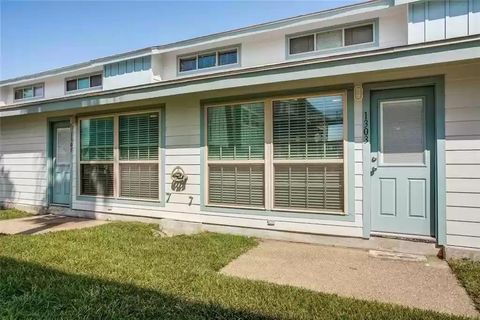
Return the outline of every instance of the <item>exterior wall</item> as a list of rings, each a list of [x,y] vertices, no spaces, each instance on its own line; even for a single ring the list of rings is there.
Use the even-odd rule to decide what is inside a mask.
[[[212,43],[192,48],[174,51],[162,54],[163,67],[161,71],[161,76],[162,80],[170,80],[177,77],[177,56],[180,55],[221,47],[230,46],[241,44],[241,49],[240,68],[258,66],[279,63],[287,61],[286,52],[286,35],[337,26],[379,18],[379,43],[377,48],[383,48],[407,44],[407,26],[406,22],[407,12],[407,6],[398,6],[392,8],[361,14],[341,17],[319,21],[306,23],[277,30],[260,33]],[[359,51],[371,50],[372,47],[361,49],[352,49],[344,48],[336,53],[345,53]],[[315,53],[307,57],[321,57],[322,53]],[[205,74],[219,71],[206,71],[197,74]],[[332,55],[331,52],[326,55]]]
[[[7,204],[14,203],[18,205],[35,206],[43,206],[47,205],[46,195],[47,185],[47,140],[46,117],[42,115],[19,117],[4,119],[0,119],[0,204]]]
[[[202,168],[201,160],[200,121],[200,100],[222,96],[231,96],[278,90],[278,84],[273,84],[254,88],[232,89],[227,92],[209,92],[171,97],[161,102],[165,104],[165,152],[163,163],[165,167],[164,184],[167,195],[164,204],[140,202],[118,202],[99,199],[87,200],[73,196],[72,209],[148,217],[176,219],[186,221],[274,230],[361,237],[363,224],[363,181],[370,176],[362,171],[362,101],[354,101],[355,135],[355,158],[355,195],[348,195],[355,198],[354,221],[347,221],[268,216],[268,220],[275,220],[275,226],[267,226],[267,216],[217,211],[202,210],[200,176]],[[374,82],[445,74],[446,137],[447,245],[453,248],[480,249],[480,201],[480,92],[480,63],[473,63],[431,67],[356,75],[337,78],[311,79],[307,81],[282,84],[282,90],[325,86],[346,83],[361,85],[362,81]],[[14,202],[21,205],[47,206],[47,151],[47,114],[33,116],[11,117],[0,119],[0,202]],[[185,192],[175,192],[170,189],[170,172],[177,165],[182,165],[189,177]],[[76,174],[72,174],[72,193],[76,195]],[[74,160],[77,142],[74,135]],[[55,112],[48,117],[63,115]]]
[[[446,173],[447,181],[446,185],[447,193],[447,242],[448,246],[454,246],[480,249],[480,90],[480,64],[467,67],[460,67],[447,74],[445,79],[446,95]]]
[[[46,99],[58,98],[65,96],[71,96],[79,93],[72,93],[66,94],[65,90],[65,79],[68,78],[78,76],[85,74],[89,74],[97,72],[102,72],[101,66],[95,68],[90,68],[83,70],[79,72],[62,74],[62,75],[52,77],[48,77],[44,79],[34,81],[24,82],[18,85],[14,84],[8,86],[2,87],[2,95],[0,95],[1,100],[3,100],[6,105],[17,103],[23,103],[29,101],[40,101]],[[27,86],[31,84],[35,84],[37,83],[44,83],[44,98],[36,99],[14,102],[14,88],[20,87]],[[85,94],[85,91],[81,92]]]
[[[135,72],[127,73],[121,75],[117,75],[103,78],[103,90],[117,89],[118,88],[134,86],[142,84],[151,83],[153,75],[152,69],[148,70],[140,71]]]
[[[422,1],[409,4],[408,39],[408,44],[432,41],[477,34],[480,34],[480,0],[457,0],[453,1],[445,0],[432,0],[428,1]]]

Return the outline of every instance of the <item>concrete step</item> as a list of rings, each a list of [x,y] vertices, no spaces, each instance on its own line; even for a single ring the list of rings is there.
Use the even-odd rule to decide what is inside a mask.
[[[427,260],[426,256],[424,255],[413,254],[397,252],[389,251],[369,250],[369,252],[368,253],[370,257],[382,259],[397,260],[401,261],[414,262],[426,262]]]

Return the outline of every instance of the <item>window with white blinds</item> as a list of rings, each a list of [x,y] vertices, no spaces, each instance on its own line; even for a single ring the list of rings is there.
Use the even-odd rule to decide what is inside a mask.
[[[137,114],[117,114],[103,117],[80,119],[80,195],[105,196],[119,198],[143,199],[158,200],[160,195],[159,180],[159,163],[160,131],[159,112],[146,112]]]
[[[343,127],[343,95],[331,95],[273,101],[273,155],[274,177],[273,189],[274,199],[274,207],[281,208],[344,212],[343,149],[344,140]]]
[[[345,174],[344,165],[345,123],[345,93],[282,99],[267,99],[262,102],[207,107],[206,115],[208,198],[208,205],[264,208],[270,210],[303,211],[317,213],[345,213]]]
[[[103,117],[81,120],[80,125],[80,191],[82,195],[105,196],[113,196],[114,192],[114,180],[113,176],[114,154],[114,117]]]
[[[265,139],[264,126],[264,103],[247,103],[234,105],[207,107],[207,135],[209,192],[208,196],[209,204],[243,206],[264,207],[264,143]]]

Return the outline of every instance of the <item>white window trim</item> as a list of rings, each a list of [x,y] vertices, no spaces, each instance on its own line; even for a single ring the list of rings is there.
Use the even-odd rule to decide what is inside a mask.
[[[286,40],[287,48],[286,52],[288,57],[299,57],[312,54],[329,52],[342,51],[350,49],[354,50],[354,49],[365,46],[373,45],[378,42],[377,35],[378,23],[374,20],[366,21],[354,24],[349,24],[341,26],[307,31],[306,32],[289,35],[287,35],[287,42]],[[367,26],[368,25],[372,25],[372,30],[373,36],[371,42],[367,42],[351,45],[345,45],[345,29],[349,29],[358,27]],[[332,32],[335,31],[341,31],[342,37],[342,45],[338,47],[329,48],[325,49],[317,49],[317,35],[323,33]],[[298,53],[290,53],[290,40],[298,38],[313,35],[314,41],[314,50]]]
[[[77,190],[76,195],[82,197],[105,199],[126,200],[143,201],[153,203],[157,203],[161,202],[162,196],[162,186],[163,180],[161,167],[162,163],[161,150],[162,125],[161,110],[157,109],[147,109],[139,111],[132,111],[116,113],[111,113],[79,117],[77,121],[76,139],[77,143],[76,150],[77,154],[75,158],[77,163],[76,168],[76,186]],[[126,115],[135,115],[146,114],[148,113],[153,113],[157,114],[159,122],[159,131],[158,160],[120,160],[119,139],[119,117]],[[113,118],[114,143],[113,146],[113,161],[89,161],[81,160],[81,120],[96,119],[98,118]],[[120,163],[147,163],[158,164],[158,193],[158,199],[140,198],[124,197],[120,196]],[[113,187],[114,189],[113,196],[91,195],[86,195],[81,193],[81,164],[113,164]]]
[[[97,90],[101,90],[103,87],[103,83],[104,79],[103,75],[103,71],[99,71],[99,72],[90,73],[67,78],[64,79],[64,91],[65,95],[67,95],[86,92]],[[96,75],[100,75],[102,79],[102,84],[99,86],[90,87],[82,89],[78,89],[78,80],[83,78],[87,78],[88,76],[89,81],[89,85],[90,85],[92,76],[98,76]],[[77,82],[77,89],[68,91],[67,88],[67,82],[72,80],[76,80]]]
[[[226,103],[213,104],[205,105],[204,112],[204,135],[205,139],[204,154],[205,163],[203,168],[204,180],[204,188],[205,192],[204,196],[205,206],[210,207],[240,209],[249,209],[279,211],[293,213],[303,213],[339,215],[343,216],[348,214],[348,196],[353,196],[348,194],[348,157],[353,156],[348,154],[348,130],[347,93],[345,89],[341,91],[323,92],[316,94],[281,96],[277,96],[260,100],[251,100],[233,101]],[[315,159],[283,160],[273,158],[273,101],[284,100],[299,98],[319,97],[320,96],[342,96],[343,102],[343,159]],[[343,163],[343,194],[344,196],[343,211],[336,211],[316,209],[274,207],[274,176],[275,164],[289,163],[316,164]],[[263,103],[264,107],[264,142],[265,146],[264,159],[246,160],[208,160],[208,108],[232,105],[245,104],[247,103]],[[264,206],[241,206],[225,204],[212,204],[209,200],[209,164],[264,164]]]
[[[200,73],[205,71],[218,70],[226,69],[240,66],[241,50],[241,45],[235,45],[226,47],[211,49],[194,53],[190,53],[183,55],[177,56],[177,75],[184,75]],[[215,53],[216,59],[215,66],[203,68],[198,68],[198,61],[199,56],[203,56],[205,55],[212,54]],[[237,62],[229,64],[221,65],[219,63],[219,54],[232,51],[236,49],[237,58]],[[195,69],[191,70],[181,71],[180,66],[180,61],[189,58],[196,58],[196,65]]]
[[[42,83],[37,83],[30,85],[18,87],[13,88],[13,101],[16,102],[20,102],[27,101],[44,98],[45,94],[45,85],[42,81]],[[18,90],[22,90],[22,97],[23,95],[23,90],[31,88],[33,91],[33,95],[35,92],[34,88],[40,86],[41,86],[43,90],[42,95],[40,96],[34,96],[26,98],[15,99],[15,92]]]

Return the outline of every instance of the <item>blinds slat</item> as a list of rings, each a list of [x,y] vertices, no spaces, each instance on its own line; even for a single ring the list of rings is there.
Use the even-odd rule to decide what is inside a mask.
[[[159,199],[159,179],[158,164],[120,163],[120,195],[123,197],[134,198]]]
[[[314,164],[310,165],[300,164],[283,164],[279,165],[275,165],[274,186],[274,204],[277,208],[330,210],[333,211],[343,212],[344,208],[343,171],[343,164]]]
[[[81,120],[80,131],[80,147],[81,151],[80,156],[82,161],[109,161],[113,160],[113,118],[101,118]]]
[[[158,160],[159,134],[159,118],[157,113],[149,113],[147,114],[141,114],[121,116],[119,118],[119,138],[120,160]]]
[[[325,96],[273,101],[273,133],[274,159],[334,159],[343,158],[343,96]]]
[[[209,165],[209,202],[212,204],[220,204],[246,206],[251,206],[264,207],[264,167],[261,165],[233,165]]]

